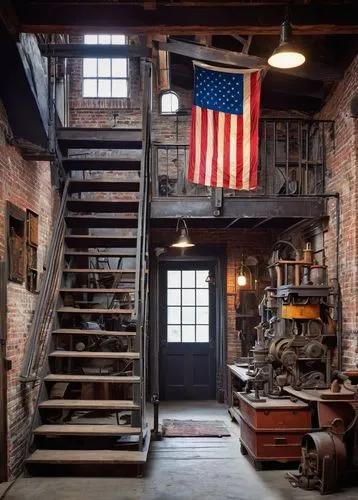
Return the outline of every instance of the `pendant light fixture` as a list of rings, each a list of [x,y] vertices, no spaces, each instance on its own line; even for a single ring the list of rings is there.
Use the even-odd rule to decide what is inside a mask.
[[[288,9],[286,9],[286,17],[281,26],[280,41],[279,45],[268,60],[268,64],[273,67],[284,69],[294,68],[302,65],[305,61],[305,57],[301,49],[296,44],[292,42],[292,27],[289,18]]]
[[[171,245],[171,247],[178,248],[187,248],[195,246],[190,240],[187,226],[185,221],[183,218],[179,218],[177,222],[176,228],[176,232],[178,232],[180,223],[184,226],[180,229],[180,235],[177,241]]]
[[[244,269],[244,258],[242,255],[241,265],[240,263],[239,273],[237,278],[237,282],[240,287],[245,287],[247,283],[247,280]]]

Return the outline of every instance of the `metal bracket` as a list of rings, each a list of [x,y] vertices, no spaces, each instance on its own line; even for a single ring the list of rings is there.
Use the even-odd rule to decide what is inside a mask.
[[[217,217],[221,215],[221,213],[223,205],[223,189],[221,188],[213,188],[212,191],[212,200],[213,212],[213,216]]]

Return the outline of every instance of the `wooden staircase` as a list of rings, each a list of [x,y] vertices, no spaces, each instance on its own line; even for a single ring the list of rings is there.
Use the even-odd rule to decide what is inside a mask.
[[[27,469],[31,474],[59,472],[59,467],[78,465],[101,467],[113,466],[119,472],[118,466],[127,465],[141,467],[146,463],[150,439],[150,433],[145,421],[145,330],[146,314],[145,301],[147,282],[146,265],[146,236],[145,232],[146,202],[145,159],[123,159],[125,149],[128,156],[142,148],[142,130],[82,129],[58,129],[57,137],[59,148],[64,156],[63,165],[68,175],[68,192],[64,217],[63,266],[58,288],[56,313],[47,356],[47,368],[43,380],[34,421],[30,452],[26,460]],[[93,149],[121,149],[120,157],[92,157]],[[81,157],[75,156],[72,152],[81,147]]]

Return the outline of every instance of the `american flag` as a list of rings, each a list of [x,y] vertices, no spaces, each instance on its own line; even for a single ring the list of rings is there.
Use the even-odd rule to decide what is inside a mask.
[[[188,180],[193,183],[239,190],[254,190],[257,186],[258,150],[258,124],[260,104],[260,70],[237,70],[213,67],[195,62],[194,100],[192,110],[190,149],[188,171]]]

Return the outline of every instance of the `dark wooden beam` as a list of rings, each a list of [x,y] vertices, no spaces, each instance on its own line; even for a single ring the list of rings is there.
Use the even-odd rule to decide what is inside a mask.
[[[225,202],[223,206],[222,217],[237,218],[254,218],[259,219],[271,217],[274,218],[313,218],[320,217],[325,215],[325,203],[323,198],[315,197],[290,197],[278,196],[274,197],[254,196],[244,196],[233,198],[225,198]],[[184,218],[203,218],[212,217],[212,204],[210,199],[176,198],[167,197],[162,199],[154,198],[151,203],[150,217],[154,219],[186,217]]]
[[[147,51],[144,46],[132,45],[103,45],[81,44],[76,44],[72,43],[70,44],[40,44],[39,46],[41,53],[45,56],[52,56],[70,58],[83,58],[87,57],[100,58],[102,57],[107,58],[123,57],[127,58],[144,57]]]
[[[12,36],[16,36],[19,31],[19,21],[12,3],[11,0],[1,0],[0,5],[0,19],[8,31]]]
[[[170,52],[188,57],[192,59],[209,62],[223,64],[231,66],[249,68],[257,68],[287,74],[298,77],[321,81],[325,80],[330,81],[335,80],[339,80],[342,76],[341,72],[322,63],[307,62],[302,66],[298,68],[283,70],[268,66],[266,59],[252,55],[245,54],[241,52],[237,52],[210,47],[206,47],[192,43],[173,40],[172,41],[159,43],[160,50],[166,50]]]
[[[45,1],[47,2],[17,0],[15,3],[22,31],[46,33],[97,32],[123,33],[130,34],[140,33],[198,34],[202,33],[213,34],[268,35],[279,34],[284,15],[284,4],[259,4],[240,3],[223,7],[221,2],[215,2],[213,6],[199,7],[189,3],[185,6],[176,4],[159,6],[155,9],[144,9],[142,5],[124,5],[119,2],[77,2]],[[290,10],[294,34],[307,35],[350,34],[358,34],[358,6],[355,2],[341,4],[337,2],[333,3],[321,3],[311,5],[292,5]]]

